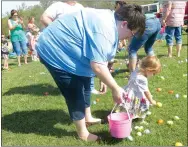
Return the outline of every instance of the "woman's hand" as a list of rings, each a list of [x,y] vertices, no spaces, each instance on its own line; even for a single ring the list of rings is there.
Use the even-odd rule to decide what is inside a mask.
[[[112,94],[114,102],[119,104],[124,102],[124,99],[126,95],[126,93],[123,88],[119,87],[117,87],[117,88],[112,90]]]
[[[23,19],[20,17],[19,23],[22,24],[23,24]]]
[[[102,82],[100,82],[100,90],[99,90],[101,94],[105,94],[107,91],[107,85],[106,85]]]

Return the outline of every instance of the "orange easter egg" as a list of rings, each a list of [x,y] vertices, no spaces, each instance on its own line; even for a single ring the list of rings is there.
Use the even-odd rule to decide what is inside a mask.
[[[169,94],[173,94],[175,92],[173,90],[169,90],[168,92]]]
[[[159,92],[163,90],[160,88],[155,89]]]
[[[45,96],[49,96],[47,95],[50,93],[46,92],[44,94]]]
[[[161,119],[160,119],[156,122],[159,124],[163,124],[165,122]]]

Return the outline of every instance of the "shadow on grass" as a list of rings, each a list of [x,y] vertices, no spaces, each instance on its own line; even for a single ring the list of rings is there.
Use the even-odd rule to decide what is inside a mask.
[[[58,88],[48,84],[37,84],[35,85],[31,85],[20,87],[18,87],[10,88],[10,90],[4,93],[3,92],[3,96],[7,95],[20,94],[29,94],[34,95],[43,96],[45,92],[48,92],[48,95],[54,95],[52,96],[60,95],[60,92]]]
[[[69,116],[62,110],[37,110],[33,111],[26,111],[16,112],[2,117],[2,130],[10,131],[14,133],[24,133],[26,134],[33,133],[41,135],[48,136],[48,135],[60,137],[65,136],[75,136],[76,134],[76,132],[69,132],[66,130],[62,128],[56,128],[54,127],[57,123],[62,124],[69,125],[73,122],[71,122]]]

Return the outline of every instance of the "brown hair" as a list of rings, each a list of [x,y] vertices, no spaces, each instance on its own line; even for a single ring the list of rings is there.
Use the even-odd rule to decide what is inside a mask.
[[[115,3],[116,7],[119,3],[120,7],[126,4],[128,4],[124,1],[115,1]]]
[[[12,11],[11,9],[11,16],[8,18],[11,19],[15,13],[18,13],[17,10],[13,9]]]
[[[149,71],[155,73],[155,74],[160,73],[161,69],[161,64],[159,59],[155,56],[149,56],[145,57],[141,60],[140,65],[140,70],[145,71]]]
[[[143,12],[142,14],[142,7],[138,5],[134,4],[130,5],[132,4],[126,4],[121,7],[115,12],[115,16],[116,20],[121,21],[127,21],[128,23],[128,27],[130,30],[134,30],[138,29],[138,33],[140,37],[144,32],[145,30],[145,16]]]
[[[32,16],[28,18],[28,23],[31,23],[32,19],[36,17]]]

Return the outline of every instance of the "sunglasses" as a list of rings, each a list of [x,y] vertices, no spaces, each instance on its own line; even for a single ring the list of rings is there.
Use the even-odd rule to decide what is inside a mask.
[[[14,15],[12,16],[17,17],[19,15]]]

